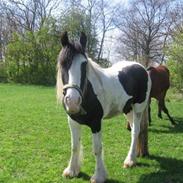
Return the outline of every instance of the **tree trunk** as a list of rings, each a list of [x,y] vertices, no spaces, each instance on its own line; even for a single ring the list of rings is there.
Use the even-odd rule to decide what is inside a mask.
[[[105,35],[106,31],[104,30],[103,32],[101,41],[99,49],[98,58],[97,57],[98,63],[100,61],[101,57],[101,55],[103,47]]]

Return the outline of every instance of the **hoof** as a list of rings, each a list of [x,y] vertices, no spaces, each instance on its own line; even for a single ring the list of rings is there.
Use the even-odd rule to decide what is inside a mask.
[[[123,165],[124,168],[130,168],[136,166],[136,163],[134,161],[130,160],[126,161],[126,159]]]
[[[106,178],[102,177],[98,177],[98,178],[94,176],[92,176],[90,180],[91,183],[104,183],[106,180]]]
[[[65,177],[70,178],[77,177],[80,171],[77,169],[72,169],[69,167],[67,167],[63,172],[62,176]]]

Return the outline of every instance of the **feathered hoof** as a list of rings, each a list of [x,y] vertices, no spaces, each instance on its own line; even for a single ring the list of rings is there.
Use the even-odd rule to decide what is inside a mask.
[[[136,166],[136,162],[132,160],[125,160],[124,164],[123,165],[124,168],[130,168]]]
[[[91,183],[104,183],[105,182],[107,178],[106,179],[107,176],[106,175],[102,176],[99,176],[93,175],[90,180]]]
[[[62,176],[65,177],[70,178],[77,177],[80,171],[79,169],[72,169],[69,167],[67,167],[63,172]]]

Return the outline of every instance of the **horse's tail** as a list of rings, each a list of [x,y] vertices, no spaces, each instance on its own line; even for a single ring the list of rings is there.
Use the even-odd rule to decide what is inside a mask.
[[[149,155],[148,146],[148,106],[150,105],[147,105],[143,113],[140,126],[140,131],[138,139],[137,150],[138,157],[139,156],[145,156]]]
[[[62,77],[61,70],[59,63],[58,61],[57,68],[57,74],[56,87],[57,101],[59,103],[63,102],[62,101],[63,95],[63,85],[61,77]]]

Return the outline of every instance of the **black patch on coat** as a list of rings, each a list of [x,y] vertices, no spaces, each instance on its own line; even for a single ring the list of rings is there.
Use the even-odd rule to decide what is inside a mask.
[[[131,111],[132,107],[132,104],[138,103],[142,103],[146,98],[147,86],[148,79],[148,75],[145,69],[141,66],[137,64],[135,64],[126,67],[122,69],[123,70],[119,72],[118,77],[121,84],[128,95],[132,96],[132,99],[129,99],[126,104],[123,110],[125,114],[126,114]]]
[[[62,73],[62,78],[63,84],[64,84],[68,83],[69,79],[69,75],[67,69],[62,69],[61,75]]]
[[[80,87],[83,92],[84,90],[84,89],[86,82],[86,68],[87,62],[85,62],[81,64],[81,76]]]
[[[77,121],[79,124],[83,124],[88,126],[91,128],[92,132],[92,133],[96,133],[100,131],[101,129],[101,122],[103,115],[103,109],[98,99],[97,98],[96,94],[95,94],[91,84],[87,79],[87,85],[85,93],[83,98],[82,105],[82,106],[85,110],[87,112],[86,115],[77,114],[71,115],[70,116],[73,120]]]
[[[126,103],[123,109],[123,112],[126,114],[128,114],[132,109],[133,98],[131,99],[129,99]]]

